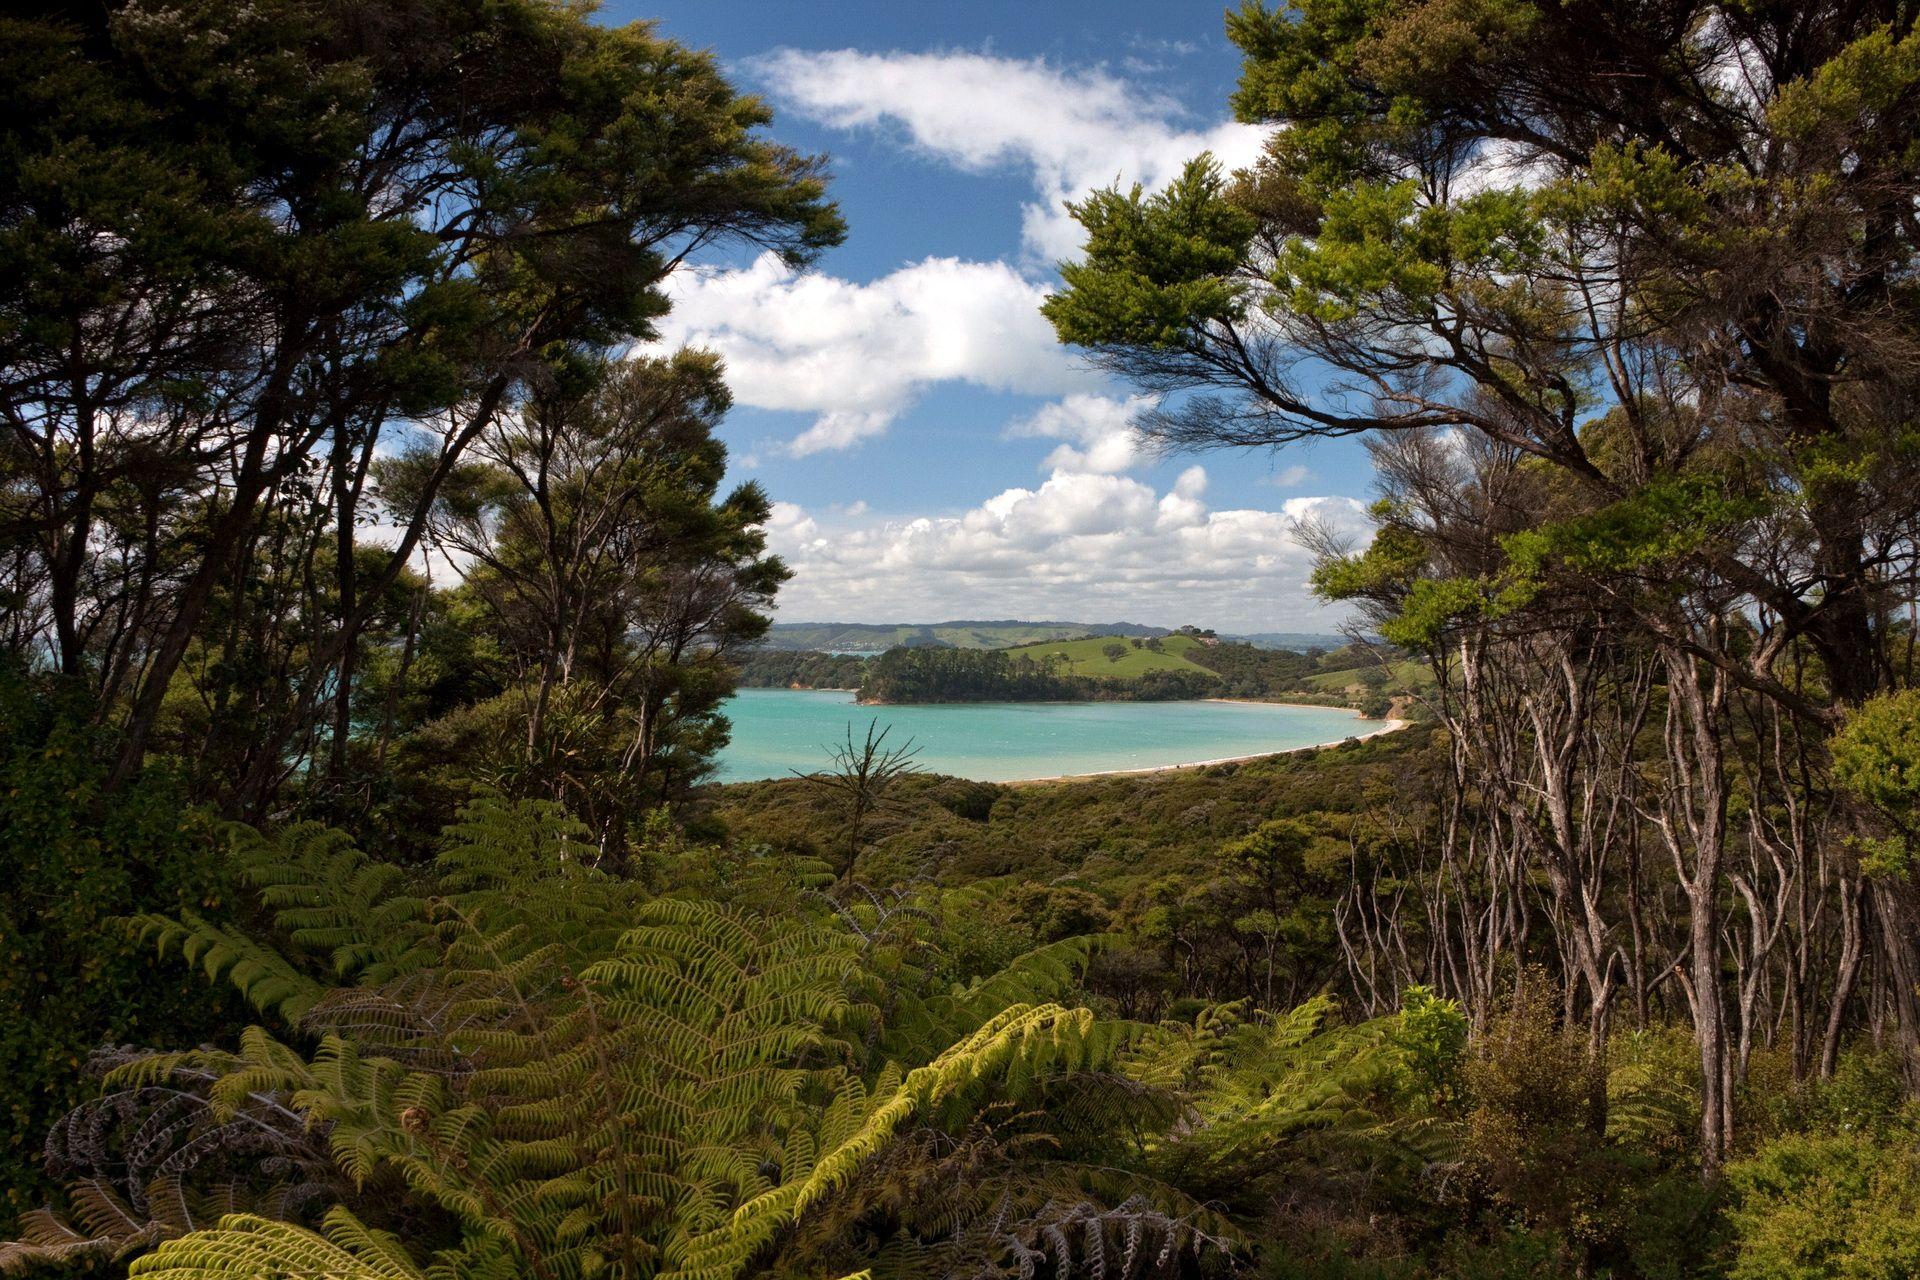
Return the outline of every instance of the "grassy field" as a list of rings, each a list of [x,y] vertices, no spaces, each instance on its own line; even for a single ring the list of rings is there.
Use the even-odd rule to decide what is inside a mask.
[[[1399,689],[1412,689],[1431,684],[1433,679],[1431,669],[1422,661],[1410,660],[1391,664],[1391,681],[1386,687],[1387,693]],[[1363,688],[1360,678],[1362,668],[1322,673],[1307,677],[1304,682],[1307,687],[1326,692],[1344,692]]]
[[[1051,641],[1014,647],[1009,652],[1038,660],[1057,655],[1066,659],[1061,673],[1099,678],[1131,678],[1158,671],[1212,674],[1184,655],[1201,643],[1191,637],[1176,635],[1163,638],[1161,651],[1135,647],[1129,638],[1110,636],[1096,636],[1077,640]],[[1126,645],[1126,653],[1117,660],[1110,660],[1103,650],[1109,644]]]

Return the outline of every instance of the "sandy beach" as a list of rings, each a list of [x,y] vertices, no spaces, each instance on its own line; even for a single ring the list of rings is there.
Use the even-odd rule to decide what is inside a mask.
[[[1089,780],[1104,777],[1140,775],[1189,770],[1323,750],[1349,740],[1364,740],[1405,729],[1412,721],[1399,718],[1390,718],[1381,722],[1377,728],[1336,741],[1268,752],[1260,752],[1185,763],[1038,777],[1005,781],[996,785],[1019,787]],[[1310,706],[1320,710],[1328,709],[1311,704],[1279,703],[1248,699],[1207,699],[1206,701],[1243,703],[1250,705]]]

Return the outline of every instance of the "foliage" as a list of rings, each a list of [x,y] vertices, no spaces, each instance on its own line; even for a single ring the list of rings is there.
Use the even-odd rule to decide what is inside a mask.
[[[1228,278],[1255,233],[1254,219],[1222,198],[1226,180],[1210,157],[1193,160],[1165,190],[1148,196],[1142,189],[1100,191],[1070,208],[1089,232],[1087,262],[1063,264],[1061,275],[1069,288],[1047,300],[1042,309],[1066,341],[1089,345],[1101,341],[1118,341],[1146,348],[1179,346],[1188,324],[1237,317],[1243,310],[1242,290]]]
[[[1856,709],[1832,742],[1836,779],[1885,817],[1896,828],[1894,837],[1871,843],[1868,860],[1875,869],[1893,876],[1912,869],[1912,852],[1908,842],[1920,821],[1920,691],[1909,689],[1875,698]]]
[[[1772,1140],[1751,1156],[1728,1166],[1728,1182],[1734,1200],[1728,1211],[1737,1252],[1727,1274],[1731,1280],[1777,1277],[1787,1280],[1888,1280],[1920,1270],[1920,1152],[1911,1115],[1903,1121],[1882,1127],[1818,1133],[1797,1133]]]
[[[868,662],[861,685],[862,699],[873,702],[914,703],[989,701],[1132,700],[1178,700],[1210,695],[1219,689],[1216,676],[1173,655],[1122,651],[1121,660],[1139,673],[1130,677],[1079,674],[1073,659],[1054,656],[1060,646],[1045,644],[1028,649],[992,650],[899,647]],[[1100,652],[1100,641],[1095,641],[1089,655],[1101,670],[1118,665]]]
[[[831,654],[805,650],[758,648],[745,652],[740,659],[739,685],[749,688],[857,689],[863,681],[867,658],[852,654]]]
[[[1345,831],[1387,796],[1410,813],[1426,802],[1437,762],[1413,732],[1359,741],[1339,749],[1196,769],[1033,786],[973,783],[933,777],[905,778],[893,793],[897,807],[874,821],[858,873],[871,881],[900,883],[928,877],[950,888],[975,890],[970,945],[1020,947],[1050,940],[1050,919],[1106,920],[1120,945],[1098,958],[1089,984],[1134,1017],[1164,1017],[1178,1000],[1256,996],[1283,1005],[1307,998],[1339,973],[1339,952],[1329,916],[1331,900],[1352,880]],[[843,812],[796,782],[762,782],[724,787],[707,798],[707,815],[736,840],[759,842],[813,856],[833,856],[845,833]]]
[[[1461,1072],[1466,1061],[1468,1025],[1457,1002],[1437,997],[1429,989],[1416,985],[1402,992],[1396,1040],[1407,1055],[1408,1067],[1418,1082],[1430,1092],[1437,1106],[1444,1107],[1454,1100],[1462,1086]]]
[[[82,1067],[97,1046],[141,1039],[164,1045],[190,1044],[230,1025],[233,1008],[189,978],[155,974],[148,952],[119,917],[145,911],[192,911],[220,918],[231,909],[235,886],[227,869],[209,851],[212,816],[186,803],[178,781],[156,771],[132,788],[111,795],[104,790],[109,742],[87,724],[87,697],[70,686],[0,672],[0,879],[8,887],[0,911],[0,1002],[9,1012],[0,1022],[0,1074],[7,1086],[0,1118],[0,1192],[8,1217],[36,1202],[49,1185],[40,1140],[92,1087]]]
[[[1136,1032],[1085,1010],[1015,997],[1060,985],[1079,965],[1044,957],[962,993],[940,994],[872,950],[879,940],[808,900],[782,863],[748,864],[722,897],[658,896],[597,870],[582,826],[548,804],[487,800],[468,807],[424,884],[371,862],[334,832],[299,826],[272,840],[240,832],[235,852],[288,946],[285,959],[239,932],[187,916],[151,929],[283,1022],[282,1033],[251,1027],[237,1047],[134,1057],[109,1071],[102,1123],[126,1126],[130,1152],[163,1131],[174,1154],[143,1187],[144,1163],[87,1185],[151,1216],[138,1231],[105,1230],[76,1192],[77,1226],[43,1213],[12,1259],[134,1252],[187,1230],[134,1267],[182,1276],[331,1256],[352,1275],[431,1266],[438,1273],[734,1275],[766,1258],[793,1225],[854,1195],[874,1195],[862,1172],[914,1131],[963,1129],[983,1106],[1027,1098],[1108,1069]],[[254,1211],[210,1229],[165,1208],[235,1174],[250,1188],[218,1193]],[[1169,1249],[1187,1248],[1184,1200],[1160,1195]],[[265,1146],[250,1135],[248,1107],[291,1118]],[[870,971],[897,983],[883,1007],[870,1003]],[[323,1238],[301,1225],[317,1203],[330,1203]],[[200,1080],[185,1111],[164,1084]],[[324,1137],[324,1150],[290,1158],[288,1146]]]

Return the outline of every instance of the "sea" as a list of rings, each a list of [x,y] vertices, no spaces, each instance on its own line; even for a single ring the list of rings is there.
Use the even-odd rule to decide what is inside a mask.
[[[750,689],[740,691],[724,708],[733,726],[731,742],[719,757],[716,781],[733,782],[778,778],[830,768],[832,747],[864,739],[870,723],[885,731],[887,748],[911,746],[921,770],[983,781],[1011,781],[1203,763],[1338,742],[1379,730],[1382,722],[1362,719],[1348,709],[1216,701],[1140,702],[1046,702],[860,706],[851,692]]]

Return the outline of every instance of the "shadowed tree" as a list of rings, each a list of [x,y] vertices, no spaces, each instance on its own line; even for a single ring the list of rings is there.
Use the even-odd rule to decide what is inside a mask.
[[[868,820],[888,803],[890,790],[902,778],[920,771],[914,759],[919,753],[912,740],[890,748],[885,742],[892,728],[880,729],[876,720],[870,720],[862,740],[855,740],[849,723],[844,744],[829,747],[831,762],[829,769],[807,774],[794,774],[835,798],[845,813],[846,852],[837,874],[843,878],[852,873],[862,845]]]
[[[734,93],[709,58],[656,36],[648,25],[599,26],[583,8],[517,0],[482,6],[450,1],[329,5],[211,2],[48,6],[5,21],[0,67],[8,158],[0,192],[0,540],[23,570],[3,629],[35,661],[92,682],[124,731],[117,780],[140,765],[165,702],[222,586],[243,569],[269,510],[300,530],[285,548],[311,569],[294,578],[319,616],[303,623],[286,705],[230,730],[272,762],[330,700],[337,734],[347,727],[357,638],[424,533],[424,506],[406,515],[387,561],[363,580],[351,549],[377,441],[397,434],[432,442],[435,461],[419,490],[427,505],[470,446],[574,350],[644,339],[668,305],[659,285],[689,254],[721,241],[763,246],[798,264],[842,236],[816,162],[758,138],[766,107]]]

